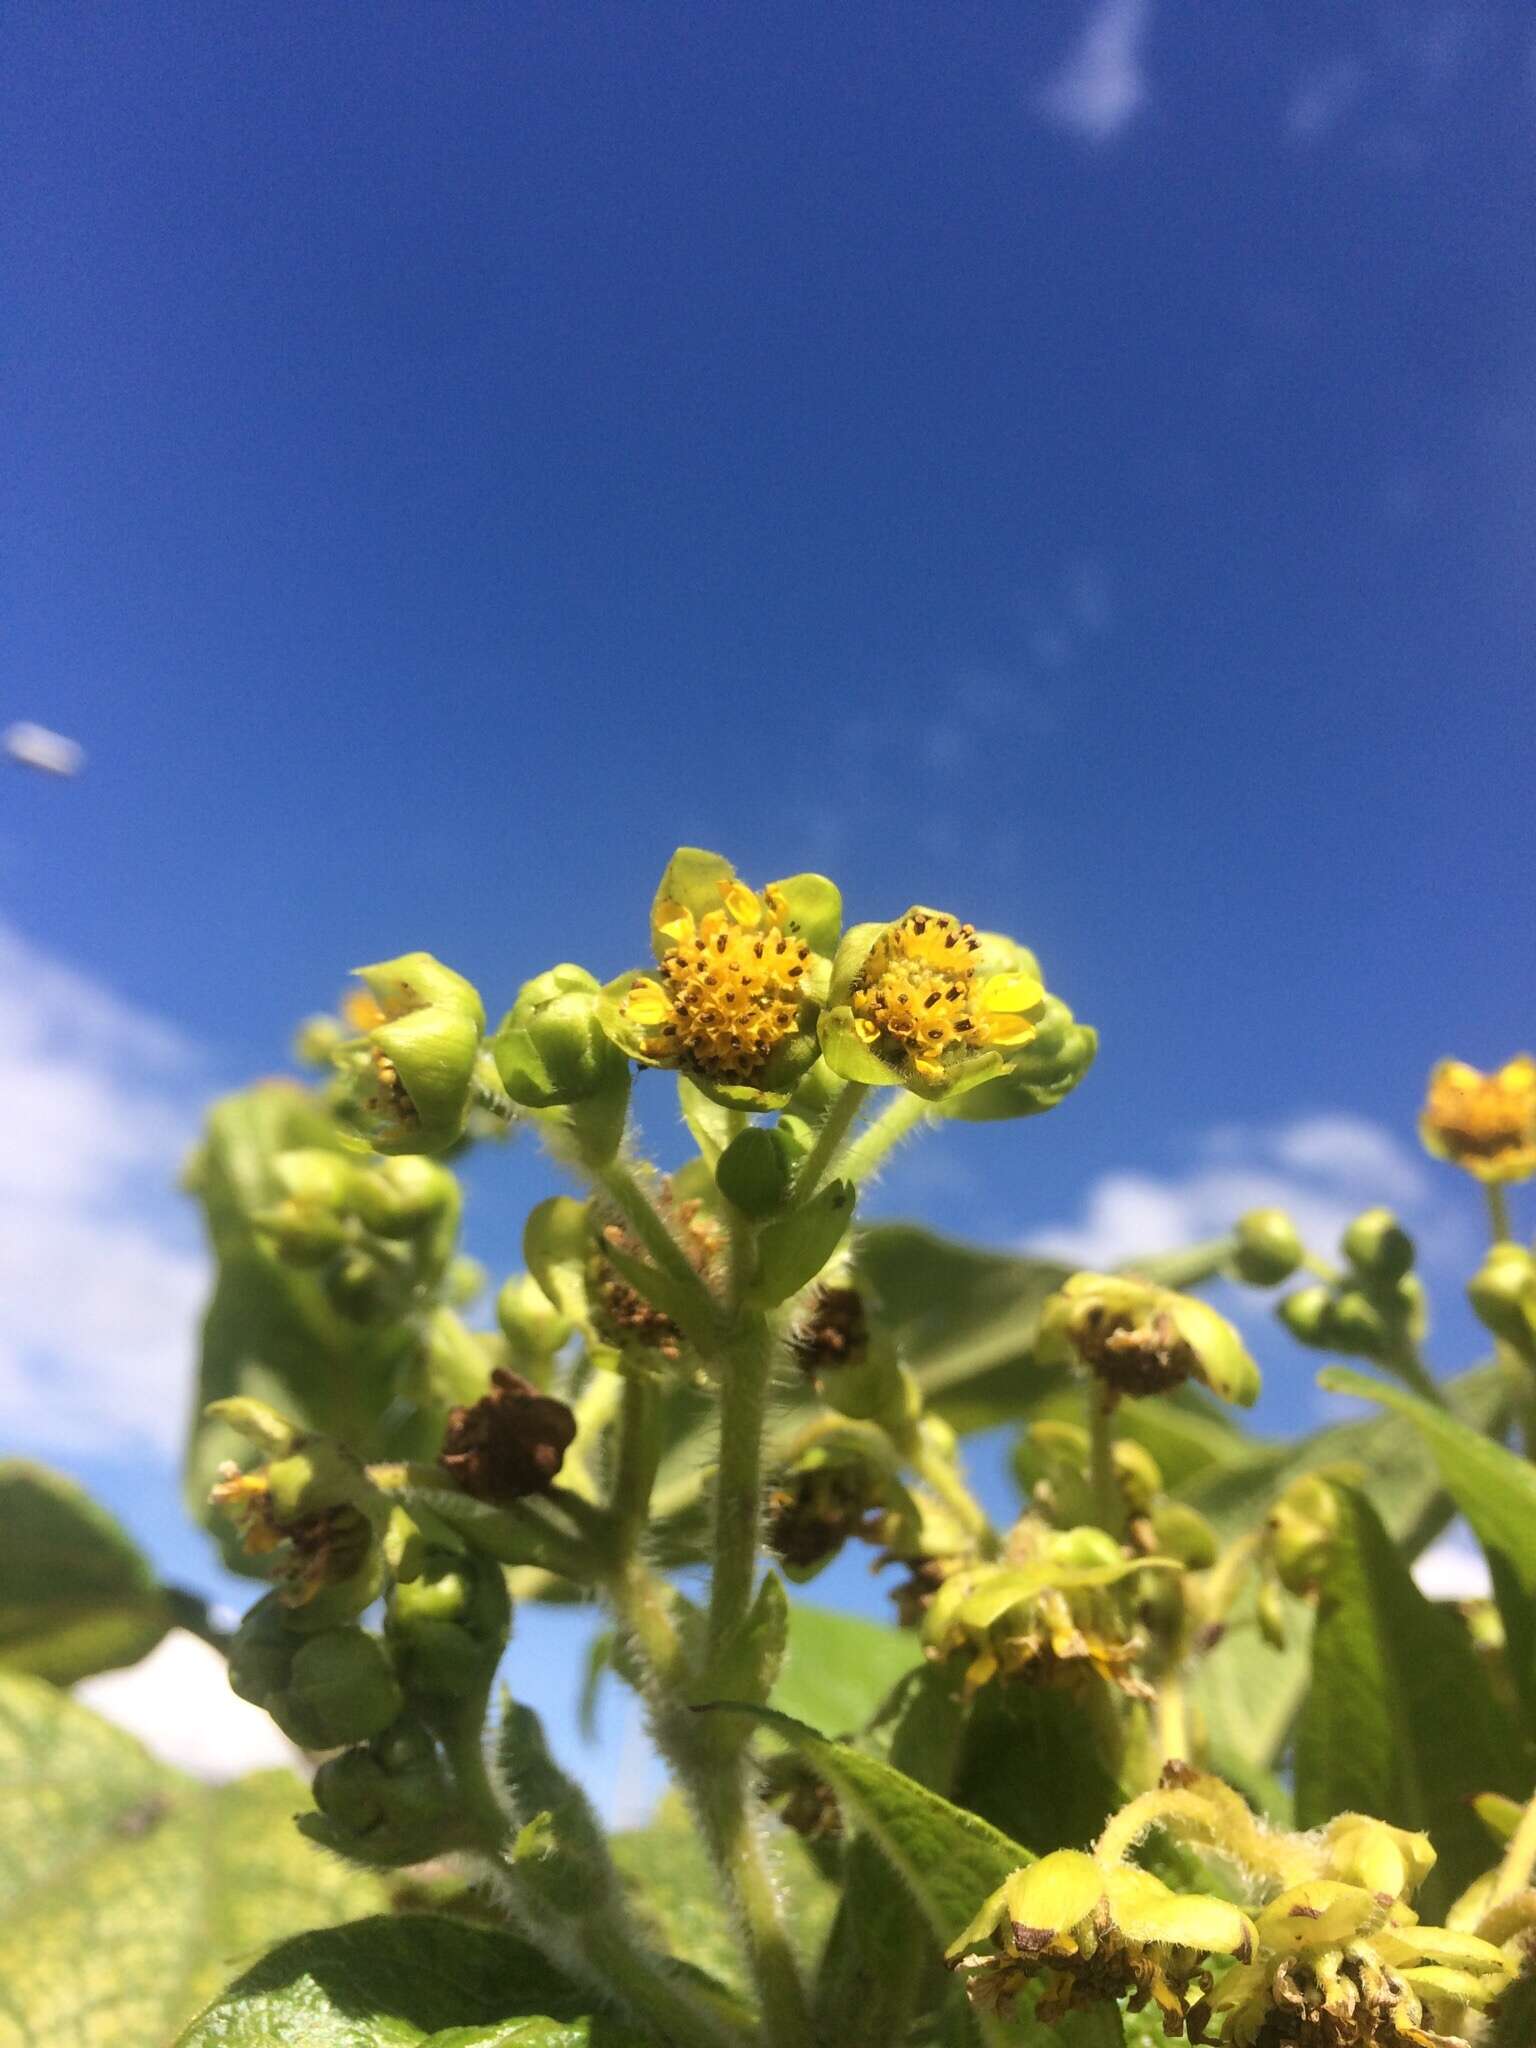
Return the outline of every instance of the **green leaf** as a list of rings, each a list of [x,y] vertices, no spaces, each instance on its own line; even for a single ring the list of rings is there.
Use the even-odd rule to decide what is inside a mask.
[[[1418,1903],[1431,1921],[1489,1864],[1487,1836],[1469,1802],[1479,1792],[1524,1790],[1523,1770],[1513,1731],[1494,1699],[1460,1615],[1425,1599],[1367,1497],[1352,1488],[1340,1487],[1341,1523],[1330,1547],[1312,1644],[1312,1677],[1297,1729],[1295,1752],[1297,1822],[1303,1828],[1318,1826],[1340,1811],[1360,1811],[1432,1835],[1440,1859]]]
[[[1320,1383],[1334,1392],[1355,1394],[1388,1407],[1407,1420],[1428,1448],[1448,1492],[1474,1531],[1488,1558],[1494,1592],[1505,1630],[1508,1667],[1517,1692],[1527,1733],[1536,1736],[1536,1467],[1455,1417],[1397,1387],[1352,1370],[1335,1368],[1320,1374]]]
[[[1025,1258],[968,1246],[909,1224],[872,1227],[858,1241],[858,1266],[876,1293],[883,1320],[895,1328],[904,1359],[917,1376],[929,1408],[963,1431],[1021,1418],[1050,1381],[1034,1370],[1032,1352],[1043,1302],[1070,1277],[1072,1267],[1053,1260]]]
[[[982,1819],[954,1805],[889,1765],[826,1737],[770,1707],[751,1709],[722,1704],[707,1711],[747,1714],[756,1725],[781,1737],[831,1783],[848,1812],[871,1834],[914,1896],[940,1945],[947,1943],[975,1912],[982,1899],[1031,1858],[1028,1851]]]
[[[850,1182],[833,1179],[808,1202],[763,1227],[757,1239],[757,1269],[751,1292],[755,1301],[769,1308],[789,1298],[818,1275],[846,1234],[854,1212],[856,1192]]]
[[[1104,1731],[1114,1729],[1114,1716],[1102,1691],[1065,1692],[1018,1685],[984,1687],[973,1702],[954,1787],[955,1799],[1025,1845],[1036,1856],[1064,1847],[1079,1848],[1097,1837],[1111,1814],[1127,1796],[1103,1756]]]
[[[222,1992],[180,2037],[176,2048],[271,2048],[290,2041],[311,2048],[402,2048],[429,2043],[435,2048],[597,2048],[629,2048],[642,2038],[632,2030],[600,2026],[590,2018],[591,1994],[577,1991],[533,1949],[508,1932],[435,1915],[370,1918],[284,1942]]]
[[[377,1880],[333,1863],[298,1836],[292,1816],[309,1805],[307,1790],[287,1772],[264,1773],[222,1788],[206,1788],[155,1762],[134,1740],[37,1678],[0,1676],[0,2048],[147,2048],[167,2041],[243,1962],[269,1944],[303,1928],[329,1924],[381,1907],[386,1897]]]
[[[117,1521],[68,1478],[22,1460],[0,1462],[0,1670],[27,1672],[64,1686],[101,1671],[135,1663],[157,1644],[173,1620],[152,1568]]]
[[[916,1634],[795,1600],[790,1604],[787,1646],[783,1668],[771,1696],[774,1707],[829,1736],[847,1735],[865,1726],[897,1682],[922,1662]]]

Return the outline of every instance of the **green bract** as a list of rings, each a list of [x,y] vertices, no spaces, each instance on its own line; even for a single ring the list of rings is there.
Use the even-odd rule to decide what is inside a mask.
[[[376,1006],[377,1017],[367,1016],[364,1037],[365,1057],[353,1067],[353,1098],[363,1132],[375,1150],[388,1153],[432,1153],[446,1150],[462,1135],[468,1116],[485,1017],[480,996],[468,981],[426,953],[418,952],[356,970]]]
[[[720,855],[683,847],[670,860],[652,905],[650,924],[655,969],[624,973],[602,990],[596,1010],[604,1030],[621,1052],[645,1065],[680,1069],[708,1098],[735,1109],[774,1110],[785,1106],[818,1056],[816,1026],[841,917],[841,898],[834,884],[819,874],[797,874],[754,893]]]

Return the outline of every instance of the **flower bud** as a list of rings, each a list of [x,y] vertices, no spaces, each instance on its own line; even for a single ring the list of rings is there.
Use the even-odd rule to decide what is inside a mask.
[[[1235,1227],[1236,1246],[1232,1264],[1237,1277],[1253,1286],[1272,1286],[1282,1283],[1296,1272],[1305,1259],[1305,1249],[1290,1217],[1281,1209],[1271,1207],[1251,1210],[1240,1216]]]
[[[749,1125],[728,1144],[716,1164],[715,1181],[720,1193],[748,1218],[759,1221],[782,1209],[791,1191],[797,1160],[794,1142],[779,1130]]]
[[[1524,1247],[1511,1243],[1495,1244],[1467,1287],[1468,1300],[1478,1318],[1495,1337],[1505,1342],[1526,1359],[1536,1363],[1536,1259]]]
[[[1276,1306],[1276,1314],[1297,1341],[1312,1348],[1326,1349],[1333,1345],[1333,1295],[1327,1286],[1319,1284],[1305,1287],[1281,1299]]]
[[[1299,1595],[1314,1592],[1326,1573],[1341,1520],[1341,1508],[1335,1485],[1321,1475],[1307,1474],[1293,1482],[1271,1509],[1266,1525],[1266,1546],[1277,1577],[1288,1590]]]
[[[462,1200],[455,1175],[435,1161],[418,1155],[406,1154],[381,1159],[370,1171],[356,1173],[351,1200],[358,1215],[369,1230],[386,1238],[414,1239],[428,1232],[446,1233],[449,1242],[457,1229]]]
[[[513,1100],[529,1108],[544,1109],[582,1101],[611,1090],[627,1095],[628,1065],[622,1053],[604,1034],[595,1016],[600,984],[585,969],[565,963],[525,983],[492,1040],[491,1049],[504,1089]]]
[[[498,1506],[550,1488],[576,1432],[575,1414],[564,1402],[542,1392],[508,1368],[493,1371],[491,1390],[471,1405],[455,1407],[450,1414],[438,1463],[460,1488],[474,1497]]]
[[[1390,1210],[1376,1207],[1361,1214],[1348,1227],[1342,1240],[1342,1249],[1350,1264],[1369,1282],[1389,1287],[1404,1279],[1413,1268],[1415,1253],[1413,1241]]]
[[[575,1324],[553,1306],[531,1274],[521,1273],[508,1278],[497,1295],[496,1316],[516,1370],[541,1390],[547,1386],[554,1358],[574,1333]]]
[[[314,1779],[313,1792],[318,1814],[300,1818],[300,1830],[327,1848],[381,1868],[420,1863],[459,1845],[464,1827],[452,1782],[425,1725],[406,1714],[366,1745],[322,1764]]]
[[[1035,1024],[1035,1037],[1009,1052],[1003,1073],[964,1090],[945,1105],[945,1114],[960,1121],[991,1121],[1037,1115],[1057,1106],[1083,1079],[1097,1055],[1098,1033],[1091,1027],[1078,1023],[1066,1005],[1048,994]]]
[[[230,1648],[229,1683],[238,1696],[270,1713],[285,1735],[303,1749],[331,1749],[370,1738],[387,1726],[399,1712],[403,1701],[382,1645],[361,1629],[348,1626],[303,1635],[292,1628],[291,1617],[276,1595],[268,1595],[246,1615]]]
[[[1175,1559],[1188,1571],[1206,1570],[1216,1562],[1219,1546],[1215,1531],[1204,1515],[1188,1504],[1173,1500],[1165,1500],[1150,1509],[1149,1518],[1158,1553]]]
[[[469,1552],[429,1552],[417,1577],[392,1585],[386,1607],[385,1632],[402,1685],[413,1703],[459,1702],[481,1698],[487,1691],[507,1641],[510,1625],[510,1606],[503,1569],[495,1562]]]
[[[1138,1397],[1169,1391],[1193,1377],[1222,1399],[1249,1407],[1259,1392],[1259,1372],[1234,1327],[1203,1301],[1126,1276],[1077,1273],[1046,1302],[1034,1354],[1039,1365],[1076,1364],[1092,1372],[1114,1396]]]

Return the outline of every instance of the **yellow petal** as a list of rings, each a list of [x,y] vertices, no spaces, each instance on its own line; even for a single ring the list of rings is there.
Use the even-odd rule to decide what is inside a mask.
[[[763,906],[757,895],[740,881],[722,879],[719,886],[726,909],[737,923],[752,929],[759,924],[763,915]]]
[[[990,1043],[1004,1046],[1025,1043],[1035,1035],[1035,1025],[1025,1017],[998,1012],[987,1014],[987,1038]]]
[[[661,986],[648,978],[641,978],[632,984],[623,1001],[623,1008],[627,1016],[643,1027],[653,1027],[664,1023],[671,1017],[673,1007],[669,998]]]
[[[1019,1013],[1039,1008],[1046,992],[1037,978],[1018,972],[992,974],[984,985],[982,992],[982,1007],[987,1012]]]
[[[1252,1923],[1237,1907],[1208,1895],[1176,1893],[1150,1873],[1131,1866],[1121,1866],[1108,1872],[1105,1881],[1112,1917],[1124,1935],[1139,1943],[1179,1945],[1209,1953],[1231,1954],[1242,1960],[1251,1955],[1258,1939]]]
[[[1066,1934],[1095,1916],[1105,1896],[1105,1873],[1092,1857],[1080,1851],[1060,1850],[1013,1874],[1004,1885],[1004,1901],[1010,1920],[1040,1937]]]
[[[670,900],[658,905],[655,915],[656,929],[676,945],[685,945],[695,937],[695,923],[692,913],[683,905]]]

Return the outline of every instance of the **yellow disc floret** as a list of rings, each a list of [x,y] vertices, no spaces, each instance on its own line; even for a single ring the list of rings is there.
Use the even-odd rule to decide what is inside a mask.
[[[633,982],[622,1004],[627,1018],[646,1032],[646,1058],[693,1069],[717,1082],[753,1085],[776,1050],[799,1029],[804,980],[811,964],[811,947],[785,928],[789,906],[772,887],[760,896],[737,881],[721,882],[722,908],[697,918],[683,906],[662,905],[656,927],[672,943],[659,962],[658,978],[643,977]]]
[[[1494,1073],[1486,1073],[1458,1060],[1444,1060],[1433,1069],[1420,1127],[1427,1149],[1488,1182],[1522,1180],[1536,1172],[1536,1059],[1522,1054]]]
[[[1035,1034],[1029,1012],[1039,1008],[1044,992],[1036,978],[1021,972],[983,973],[980,963],[981,944],[973,927],[944,913],[915,909],[881,932],[849,997],[855,1029],[863,1043],[878,1056],[898,1064],[907,1063],[925,1080],[941,1079],[946,1053],[1021,1046]]]

